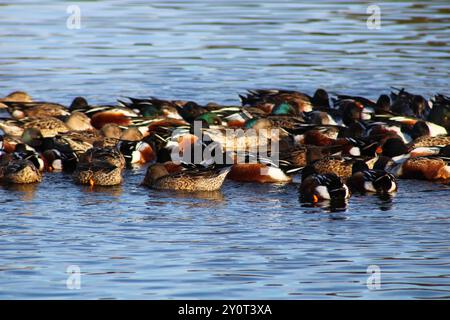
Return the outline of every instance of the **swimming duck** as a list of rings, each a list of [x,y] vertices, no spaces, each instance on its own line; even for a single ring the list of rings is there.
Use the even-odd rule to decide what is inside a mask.
[[[163,164],[153,164],[155,165],[149,166],[142,184],[155,189],[179,190],[190,191],[215,191],[220,189],[223,183],[225,178],[230,171],[230,167],[211,169],[192,169],[170,174]]]
[[[346,183],[352,192],[358,192],[363,193],[368,192],[387,193],[391,193],[397,190],[397,184],[395,176],[383,170],[370,170],[366,163],[362,160],[358,160],[353,164],[352,171],[352,176],[347,179]]]
[[[32,102],[32,98],[29,95],[29,94],[23,91],[15,91],[2,98],[0,98],[0,102],[4,103],[13,102]]]
[[[289,90],[271,89],[260,89],[258,90],[248,90],[247,95],[239,95],[243,106],[258,106],[268,104],[273,106],[284,103],[288,103],[295,108],[297,113],[313,111],[313,108],[320,109],[318,108],[329,109],[329,100],[328,93],[323,89],[316,90],[313,97],[301,92]]]
[[[93,163],[79,163],[76,169],[73,174],[73,178],[74,182],[78,184],[89,185],[92,187],[96,185],[99,186],[111,186],[120,184],[122,181],[122,169],[110,163],[104,162],[95,162]]]
[[[109,164],[114,166],[120,169],[124,169],[126,162],[124,157],[117,148],[105,148],[93,147],[80,156],[80,164],[89,164],[98,163]]]
[[[378,159],[374,166],[374,169],[378,169],[385,170],[397,177],[409,179],[429,180],[429,181],[450,179],[450,166],[444,159],[437,157],[412,157],[408,155],[404,155],[406,156],[393,158],[383,156]]]
[[[261,163],[235,163],[231,168],[231,170],[227,178],[234,181],[243,182],[273,183],[282,183],[291,182],[292,178],[288,176],[279,168]]]
[[[73,111],[70,115],[65,122],[65,123],[70,130],[75,131],[90,131],[94,130],[94,128],[91,124],[91,119],[84,113],[77,111]]]
[[[380,148],[379,146],[378,153],[379,153],[384,156],[391,157],[395,157],[410,153],[411,148],[407,146],[401,138],[397,137],[387,137],[387,139],[382,142]]]
[[[147,143],[143,141],[133,141],[121,140],[117,145],[117,147],[124,157],[127,164],[144,164],[156,160],[156,155],[152,147]]]
[[[427,119],[427,120],[444,127],[450,131],[450,97],[441,94],[437,94],[432,100],[433,106]]]
[[[33,148],[28,146],[28,145],[21,143],[20,143],[15,146],[15,149],[13,153],[12,152],[13,159],[22,160],[27,160],[33,163],[36,168],[40,171],[44,171],[44,161],[41,155],[34,150]]]
[[[413,116],[422,119],[426,119],[431,110],[427,100],[423,96],[419,95],[415,95],[408,92],[403,88],[402,89],[392,88],[396,91],[392,91],[391,94],[392,103],[391,110],[395,113],[406,116]]]
[[[306,166],[302,172],[302,181],[299,189],[301,200],[305,202],[317,203],[317,202],[325,200],[344,200],[350,197],[350,193],[348,188],[338,176],[332,173],[324,174],[318,174],[314,167],[310,166]]]
[[[56,118],[52,117],[46,117],[44,118],[40,118],[31,120],[24,123],[24,129],[31,128],[35,128],[40,130],[42,136],[47,137],[52,137],[57,135],[61,133],[65,133],[70,130],[68,126],[62,121]]]
[[[413,141],[412,143],[411,141],[411,146],[412,148],[425,147],[433,147],[438,146],[442,147],[445,146],[450,145],[450,136],[437,136],[433,137],[429,136],[421,136]]]
[[[375,114],[385,114],[390,112],[390,99],[388,95],[382,93],[378,98],[376,102],[366,98],[359,96],[341,95],[337,95],[337,100],[352,100],[357,102],[363,105],[365,112],[370,113],[375,112]]]
[[[151,118],[163,116],[164,118],[177,119],[181,120],[182,118],[178,112],[177,108],[183,104],[175,101],[162,100],[154,98],[146,99],[139,99],[130,97],[126,97],[132,102],[127,102],[119,100],[119,103],[128,108],[139,111],[140,115]]]
[[[408,159],[402,164],[400,174],[402,178],[420,179],[433,180],[445,180],[450,179],[450,167],[447,162],[442,159],[438,158],[415,157]]]
[[[6,165],[0,166],[0,181],[5,183],[22,184],[41,182],[42,176],[40,172],[34,165],[31,161],[19,159],[9,161]]]
[[[61,171],[68,172],[74,172],[76,168],[78,161],[78,157],[76,153],[72,151],[73,152],[62,152],[57,149],[49,149],[42,152],[42,156],[45,160],[45,171],[50,172],[57,172]]]
[[[47,102],[4,102],[8,105],[10,114],[16,119],[31,118],[61,117],[64,117],[70,115],[70,113],[66,107],[62,105],[57,103]]]
[[[4,132],[7,135],[17,137],[23,136],[22,135],[24,131],[23,124],[22,122],[11,119],[0,119],[0,130]]]

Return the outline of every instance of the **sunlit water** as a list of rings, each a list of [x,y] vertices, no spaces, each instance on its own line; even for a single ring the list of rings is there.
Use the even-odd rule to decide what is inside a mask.
[[[418,298],[450,298],[450,201],[448,185],[401,180],[398,193],[389,200],[374,196],[353,196],[344,211],[305,207],[298,202],[297,185],[261,185],[226,182],[221,192],[210,194],[184,194],[149,190],[139,186],[144,173],[143,169],[127,170],[123,186],[103,189],[75,186],[68,175],[46,174],[42,183],[35,186],[0,186],[0,298],[87,298],[91,299],[124,298],[154,299],[161,298],[280,298],[284,299],[352,297],[369,299]],[[358,94],[374,97],[393,86],[404,87],[428,97],[437,92],[449,93],[449,37],[450,10],[447,1],[413,4],[405,2],[381,3],[381,30],[369,30],[366,25],[366,2],[323,1],[313,4],[259,1],[81,1],[81,30],[66,29],[68,1],[5,1],[0,4],[0,95],[15,90],[27,90],[33,97],[66,103],[79,94],[95,103],[112,102],[120,96],[144,96],[238,103],[237,94],[247,88],[266,87],[296,88],[311,94],[319,85],[334,92]],[[67,268],[70,264],[81,268],[81,289],[67,289]],[[367,269],[371,264],[381,269],[381,288],[369,290]]]

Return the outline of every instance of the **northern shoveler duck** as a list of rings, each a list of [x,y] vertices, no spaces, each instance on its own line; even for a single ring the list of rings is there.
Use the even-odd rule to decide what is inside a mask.
[[[49,102],[4,102],[8,105],[10,114],[16,119],[33,118],[59,117],[64,117],[70,115],[70,113],[66,107],[60,104]]]
[[[419,95],[415,95],[408,92],[403,88],[402,89],[392,88],[396,91],[391,91],[391,97],[392,101],[391,111],[398,114],[406,116],[413,116],[422,119],[426,119],[431,110],[427,100],[423,96]]]
[[[52,117],[47,117],[45,118],[40,118],[31,120],[25,122],[24,127],[25,129],[30,128],[35,128],[40,130],[42,136],[47,137],[52,137],[62,133],[66,133],[70,130],[68,126],[62,121],[56,118]]]
[[[9,94],[3,98],[0,98],[0,102],[4,103],[11,102],[31,102],[33,101],[29,94],[23,91],[16,91]]]
[[[237,163],[232,166],[229,174],[227,178],[234,181],[243,182],[273,183],[282,183],[291,182],[292,178],[288,176],[279,168],[261,163]]]
[[[100,163],[109,164],[114,166],[120,169],[124,169],[126,162],[124,157],[117,148],[105,148],[93,147],[80,156],[80,164],[87,164]]]
[[[409,131],[409,135],[414,139],[424,136],[429,136],[434,137],[442,135],[446,135],[448,134],[447,130],[443,127],[427,121],[419,120],[420,121],[416,121],[414,125],[410,128],[406,128],[405,131]]]
[[[363,193],[368,192],[387,193],[391,193],[397,190],[397,184],[395,176],[383,170],[370,170],[366,163],[362,160],[358,160],[353,164],[352,171],[352,176],[347,179],[346,183],[352,192],[358,192]]]
[[[79,163],[76,169],[73,174],[74,182],[78,184],[89,185],[92,187],[96,185],[99,186],[111,186],[120,184],[122,181],[122,169],[110,163],[104,162],[97,162],[93,163]]]
[[[41,182],[42,176],[40,172],[31,161],[25,160],[11,160],[6,165],[0,166],[0,181],[5,183],[22,184]]]
[[[15,120],[9,119],[1,119],[0,122],[0,130],[4,132],[6,135],[11,136],[18,137],[22,136],[23,132],[24,132],[23,123],[20,122]]]
[[[173,119],[177,119],[181,120],[182,118],[177,109],[177,107],[182,107],[183,103],[172,101],[162,100],[154,98],[146,99],[140,99],[129,97],[127,98],[132,102],[127,102],[119,100],[119,103],[126,107],[134,110],[138,110],[140,114],[144,117],[148,117],[152,118],[161,116],[165,118]]]
[[[326,174],[318,174],[314,167],[310,166],[306,166],[302,172],[302,181],[299,189],[300,195],[302,201],[316,203],[323,200],[344,200],[350,197],[350,193],[348,188],[341,178],[332,173]]]
[[[123,155],[125,159],[127,164],[144,164],[156,160],[156,155],[151,145],[143,141],[133,141],[121,140],[116,146]]]
[[[283,103],[287,103],[292,106],[293,106],[297,113],[312,111],[314,109],[329,109],[329,100],[328,93],[323,89],[316,90],[313,97],[301,92],[289,90],[271,89],[262,89],[258,90],[248,90],[247,95],[239,95],[243,106],[250,106],[255,107],[267,104],[270,105],[269,112],[271,112],[273,107]]]
[[[94,130],[94,128],[91,124],[91,119],[84,113],[77,111],[73,111],[70,115],[65,122],[65,123],[70,130],[77,131],[90,131]]]
[[[308,148],[306,155],[308,165],[312,167],[317,173],[322,174],[327,174],[331,173],[335,174],[341,178],[346,179],[352,175],[352,166],[354,161],[352,158],[348,158],[337,156],[324,156],[324,153],[322,149],[312,148]]]
[[[441,94],[437,94],[432,100],[433,106],[427,120],[442,126],[446,128],[446,129],[450,131],[450,97]]]
[[[69,110],[72,112],[78,111],[83,113],[89,109],[90,107],[87,101],[84,97],[78,97],[74,98],[70,106],[69,105]]]
[[[136,141],[134,142],[141,141],[144,137],[144,136],[140,130],[136,127],[130,127],[125,130],[122,133],[119,138],[120,140],[129,141]]]
[[[102,127],[100,131],[104,137],[109,138],[113,138],[119,140],[122,135],[122,129],[117,124],[113,123],[108,123]]]
[[[50,149],[43,151],[42,156],[44,159],[45,167],[45,171],[50,172],[57,172],[61,171],[68,172],[74,172],[76,168],[78,161],[78,155],[74,152],[62,152],[57,149]]]
[[[192,169],[170,174],[163,164],[156,164],[149,166],[142,184],[149,187],[156,189],[158,189],[192,191],[216,191],[220,189],[223,183],[225,178],[230,171],[230,167],[211,169]]]
[[[397,137],[395,138],[388,138],[388,139],[384,141],[380,147],[378,153],[381,149],[380,153],[384,156],[390,157],[394,157],[402,155],[407,154],[410,152],[410,147],[409,147],[404,143],[402,139],[401,139]]]
[[[450,167],[447,162],[442,159],[438,158],[414,157],[406,160],[401,166],[400,176],[403,178],[419,179],[434,180],[445,180],[450,179]]]
[[[117,106],[113,106],[105,105],[91,108],[85,113],[91,116],[91,125],[95,128],[99,130],[105,125],[108,124],[113,123],[118,125],[127,127],[133,124],[133,120],[138,119],[139,115],[131,109],[125,107]]]
[[[316,160],[310,163],[313,168],[320,174],[326,174],[333,173],[341,178],[346,179],[352,175],[352,164],[353,164],[352,160],[338,157],[329,156],[318,160]]]
[[[366,98],[358,96],[342,95],[337,95],[337,100],[352,100],[362,104],[366,113],[371,113],[380,114],[389,113],[390,109],[390,99],[388,95],[384,94],[379,96],[376,102]]]
[[[338,99],[334,101],[334,105],[338,110],[340,114],[336,114],[336,118],[341,117],[343,125],[349,126],[353,123],[371,119],[371,115],[365,111],[363,104],[358,101],[350,99]],[[336,123],[340,123],[339,119]]]
[[[437,146],[442,147],[449,145],[450,145],[450,136],[437,136],[433,137],[429,136],[423,136],[416,139],[411,143],[411,147],[413,148],[424,147],[433,147]]]
[[[13,159],[22,160],[28,160],[34,164],[36,168],[40,171],[43,171],[45,166],[44,161],[41,155],[38,153],[31,147],[25,144],[21,143],[17,144],[13,153],[12,152]]]
[[[438,157],[410,157],[409,154],[401,157],[393,158],[383,156],[378,159],[374,166],[374,169],[386,170],[387,172],[391,173],[397,177],[409,179],[430,180],[428,181],[441,180],[446,180],[450,179],[450,167],[447,161]]]

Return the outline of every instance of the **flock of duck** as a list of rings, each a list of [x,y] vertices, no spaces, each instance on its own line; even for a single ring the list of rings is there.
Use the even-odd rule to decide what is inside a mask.
[[[243,182],[266,183],[291,183],[294,175],[301,174],[299,191],[302,201],[311,203],[349,198],[352,193],[393,193],[398,189],[397,178],[406,178],[448,182],[450,178],[450,97],[438,93],[429,101],[422,96],[393,87],[389,95],[383,94],[375,101],[363,97],[332,94],[323,89],[317,89],[313,96],[297,91],[272,89],[250,90],[240,96],[241,106],[220,105],[215,103],[200,105],[193,101],[123,98],[114,105],[90,105],[84,97],[76,97],[69,106],[45,101],[35,101],[24,91],[16,91],[0,99],[0,184],[40,183],[43,175],[59,171],[70,173],[74,182],[78,184],[108,186],[121,184],[124,170],[132,166],[148,165],[142,184],[152,188],[191,191],[212,191],[220,189],[226,178]],[[207,151],[214,144],[214,155],[222,157],[228,161],[215,162],[203,155],[199,162],[192,161],[191,152],[195,147]],[[250,154],[247,149],[255,146],[264,148],[270,157]],[[277,129],[280,134],[260,139],[259,131]],[[244,134],[232,136],[225,140],[223,133],[228,128]],[[182,156],[183,161],[173,161],[173,151]],[[246,161],[237,161],[239,151]],[[200,130],[194,130],[194,124],[200,124]],[[272,148],[273,142],[277,142],[277,148]],[[278,161],[269,161],[275,157]]]

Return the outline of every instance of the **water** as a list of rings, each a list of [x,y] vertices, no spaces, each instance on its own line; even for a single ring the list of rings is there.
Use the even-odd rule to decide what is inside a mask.
[[[389,200],[374,196],[353,196],[345,211],[333,212],[327,209],[302,206],[298,200],[297,185],[261,185],[226,182],[221,192],[193,195],[149,190],[139,186],[145,169],[127,170],[124,184],[119,187],[92,190],[72,184],[70,177],[62,174],[46,174],[42,183],[36,186],[0,186],[0,298],[86,298],[90,299],[227,298],[325,299],[334,298],[390,299],[405,298],[450,298],[450,202],[448,185],[406,180],[400,181],[399,192]],[[33,97],[67,104],[77,95],[85,96],[94,103],[111,102],[122,96],[144,96],[238,103],[237,94],[247,88],[268,87],[294,88],[310,93],[319,85],[335,92],[358,94],[374,97],[393,86],[404,87],[428,97],[437,92],[448,93],[450,22],[449,2],[381,2],[381,30],[366,29],[366,2],[325,1],[312,4],[282,1],[127,1],[79,1],[82,17],[80,30],[66,29],[68,1],[5,1],[0,4],[0,94],[26,89]],[[72,264],[81,268],[81,290],[70,290],[66,288],[67,268]],[[381,268],[381,289],[370,291],[366,284],[370,264]]]

